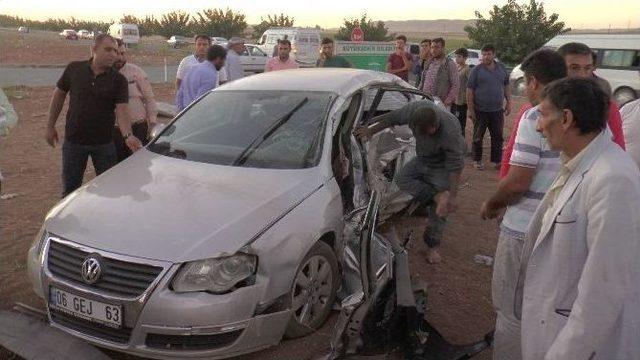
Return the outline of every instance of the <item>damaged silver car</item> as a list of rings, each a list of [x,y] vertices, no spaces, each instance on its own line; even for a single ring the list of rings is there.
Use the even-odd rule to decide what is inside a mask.
[[[345,243],[355,238],[352,217],[368,205],[374,192],[380,195],[382,205],[377,215],[381,220],[405,208],[411,199],[399,193],[392,180],[402,164],[414,155],[414,142],[407,126],[381,132],[365,145],[358,142],[352,134],[353,127],[366,123],[373,117],[426,97],[398,77],[378,72],[348,69],[303,69],[267,73],[234,81],[199,98],[160,131],[148,146],[63,199],[48,213],[41,230],[29,251],[29,274],[36,293],[46,301],[49,324],[99,346],[152,358],[224,358],[255,351],[280,343],[282,337],[302,337],[323,325],[335,303],[338,291],[345,296],[353,292],[346,277],[360,275],[342,271],[350,261]]]

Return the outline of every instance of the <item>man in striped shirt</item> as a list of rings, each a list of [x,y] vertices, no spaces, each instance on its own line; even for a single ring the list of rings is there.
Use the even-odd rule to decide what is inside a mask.
[[[529,55],[521,65],[526,81],[526,94],[530,102],[535,106],[524,113],[519,123],[514,148],[510,162],[511,167],[507,176],[499,183],[497,191],[482,205],[481,214],[483,219],[496,218],[505,207],[507,208],[501,224],[496,254],[492,283],[492,300],[497,314],[494,347],[494,359],[508,360],[521,359],[520,330],[520,321],[514,314],[514,297],[520,265],[524,236],[534,212],[555,178],[561,166],[558,152],[551,150],[546,140],[536,129],[540,114],[538,106],[544,86],[552,81],[565,77],[567,72],[564,60],[559,54],[551,50],[539,50]]]

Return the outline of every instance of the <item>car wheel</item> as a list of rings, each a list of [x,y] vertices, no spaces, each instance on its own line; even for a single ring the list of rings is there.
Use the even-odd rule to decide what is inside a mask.
[[[614,94],[614,98],[617,103],[619,107],[621,107],[625,104],[636,99],[636,96],[635,91],[629,88],[620,88],[616,90]]]
[[[292,315],[284,335],[288,338],[298,338],[314,332],[322,326],[331,312],[339,282],[339,273],[337,260],[335,254],[330,246],[319,240],[311,249],[300,264],[295,276],[291,292],[288,298],[288,306],[292,311]]]

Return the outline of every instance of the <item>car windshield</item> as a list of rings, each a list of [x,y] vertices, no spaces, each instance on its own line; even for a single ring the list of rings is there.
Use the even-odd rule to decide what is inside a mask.
[[[213,91],[189,108],[175,121],[163,131],[160,135],[149,147],[151,151],[164,155],[194,161],[222,165],[280,169],[298,169],[316,166],[319,161],[322,148],[324,130],[329,106],[333,98],[332,93],[324,92],[280,91]]]

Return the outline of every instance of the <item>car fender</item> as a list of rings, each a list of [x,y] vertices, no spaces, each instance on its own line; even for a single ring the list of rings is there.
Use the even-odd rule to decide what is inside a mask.
[[[301,261],[315,243],[328,233],[334,233],[337,243],[340,241],[343,227],[343,215],[342,202],[339,187],[333,177],[321,187],[280,219],[251,244],[247,245],[246,250],[252,253],[258,254],[258,282],[265,283],[264,289],[263,300],[275,299],[289,292],[297,269]]]

